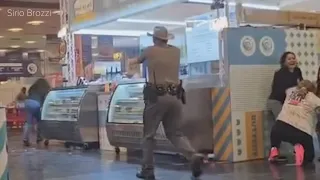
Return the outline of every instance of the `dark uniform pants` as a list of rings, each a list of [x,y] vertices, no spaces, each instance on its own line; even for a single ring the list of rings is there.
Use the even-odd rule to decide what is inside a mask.
[[[179,127],[180,122],[182,113],[182,105],[181,101],[174,96],[168,95],[163,96],[159,96],[156,103],[146,102],[143,119],[144,126],[143,151],[143,165],[149,168],[153,168],[153,152],[156,145],[155,138],[156,133],[159,126],[161,122],[162,122],[166,136],[177,149],[189,160],[195,152],[188,139],[184,136]]]
[[[278,119],[272,129],[270,138],[271,142],[271,147],[274,147],[279,148],[281,143],[283,142],[287,142],[293,145],[300,144],[304,147],[304,163],[309,163],[313,161],[315,156],[313,141],[313,137],[310,135],[286,123]]]

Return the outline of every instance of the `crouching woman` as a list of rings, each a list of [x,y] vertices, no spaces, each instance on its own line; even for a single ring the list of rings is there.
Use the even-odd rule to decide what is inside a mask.
[[[270,138],[271,142],[271,149],[269,157],[269,162],[274,162],[279,155],[279,151],[278,150],[282,142],[286,142],[291,143],[294,147],[295,152],[295,156],[296,166],[305,165],[313,162],[315,155],[312,136],[314,132],[316,119],[314,117],[315,109],[320,107],[320,99],[314,94],[316,89],[313,83],[307,80],[304,80],[299,83],[297,87],[291,88],[286,91],[286,98],[281,111],[275,124],[272,129]]]

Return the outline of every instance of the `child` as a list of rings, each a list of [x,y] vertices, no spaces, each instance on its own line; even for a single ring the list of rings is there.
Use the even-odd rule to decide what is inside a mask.
[[[320,106],[320,99],[314,94],[316,89],[312,82],[304,80],[299,82],[298,86],[293,88],[288,89],[286,93],[287,95],[281,111],[275,124],[272,129],[270,138],[271,142],[271,149],[269,159],[270,162],[274,162],[279,154],[278,149],[280,146],[281,142],[286,142],[291,143],[294,147],[295,152],[296,166],[305,165],[309,163],[312,163],[315,155],[314,151],[313,140],[312,136],[315,129],[315,124],[314,113],[316,108]]]

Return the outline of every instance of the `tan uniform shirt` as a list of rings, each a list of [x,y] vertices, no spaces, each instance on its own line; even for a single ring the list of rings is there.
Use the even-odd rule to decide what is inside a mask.
[[[158,84],[169,84],[167,83],[179,84],[179,78],[180,56],[180,49],[174,46],[170,45],[164,47],[158,46],[150,46],[146,48],[143,52],[141,56],[138,60],[141,63],[145,61],[146,61],[148,69],[148,82]]]
[[[310,92],[308,93],[304,99],[300,99],[300,98],[296,96],[297,89],[295,88],[291,88],[287,90],[287,96],[281,111],[278,117],[278,120],[280,120],[312,136],[315,130],[315,125],[316,121],[315,116],[315,108],[319,107],[320,105],[320,100],[314,93]]]

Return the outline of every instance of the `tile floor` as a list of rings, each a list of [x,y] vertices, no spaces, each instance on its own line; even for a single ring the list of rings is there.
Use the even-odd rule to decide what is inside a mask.
[[[19,135],[10,133],[9,138],[9,160],[10,180],[101,180],[136,180],[135,175],[136,171],[139,167],[139,157],[129,157],[125,154],[117,156],[112,152],[102,152],[94,151],[84,152],[80,150],[66,150],[61,144],[54,144],[47,148],[42,145],[38,146],[34,146],[26,149],[22,147]],[[274,180],[278,179],[289,180],[320,180],[320,163],[316,163],[316,168],[303,169],[292,166],[271,166],[265,161],[258,162],[227,164],[214,163],[207,166],[205,170],[205,174],[200,180]],[[160,156],[156,158],[157,166],[156,175],[159,180],[187,180],[191,178],[186,164],[176,160],[170,160],[166,155],[166,158]]]

